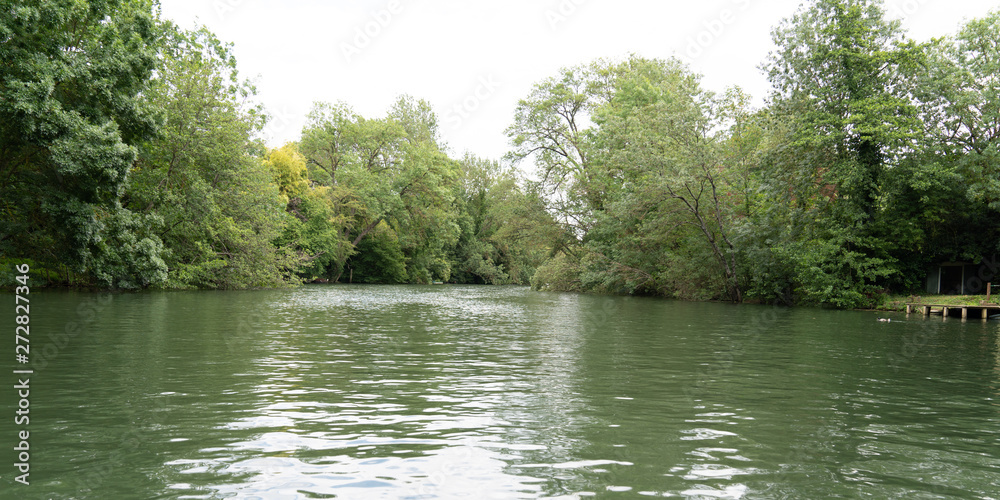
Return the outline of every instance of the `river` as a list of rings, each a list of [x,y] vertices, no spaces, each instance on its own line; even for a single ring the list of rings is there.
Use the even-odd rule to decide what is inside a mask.
[[[883,313],[668,301],[660,299],[533,292],[523,287],[312,285],[290,290],[159,292],[125,294],[37,291],[31,293],[30,486],[14,482],[18,425],[14,425],[17,376],[8,372],[0,437],[5,465],[0,468],[1,499],[242,499],[625,498],[998,498],[1000,487],[1000,322]],[[8,300],[0,321],[13,326],[13,300]]]

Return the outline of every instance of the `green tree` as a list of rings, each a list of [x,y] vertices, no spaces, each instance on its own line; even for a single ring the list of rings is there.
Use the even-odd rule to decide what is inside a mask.
[[[592,144],[588,124],[593,110],[600,102],[600,96],[596,91],[594,69],[586,65],[562,70],[558,77],[550,78],[534,86],[530,95],[518,102],[513,123],[506,131],[513,148],[506,158],[515,163],[530,161],[535,165],[541,188],[558,220],[569,230],[580,236],[586,233],[593,223],[594,211],[603,209],[605,190],[598,178],[598,172],[590,158]]]
[[[407,260],[407,276],[411,281],[423,282],[450,277],[450,268],[445,249],[457,239],[458,229],[453,220],[452,203],[453,185],[457,177],[457,166],[443,151],[437,141],[436,119],[427,103],[405,96],[399,99],[386,118],[368,119],[356,114],[344,105],[317,104],[309,116],[309,122],[303,131],[300,149],[308,161],[311,179],[320,185],[331,186],[330,194],[336,213],[343,217],[342,234],[352,247],[344,260],[336,262],[330,267],[330,278],[335,281],[341,277],[348,259],[357,252],[362,241],[383,222],[388,224]]]
[[[974,200],[987,203],[994,210],[1000,210],[1000,111],[1000,87],[997,80],[1000,69],[1000,10],[980,19],[969,20],[954,36],[937,39],[927,47],[928,59],[925,71],[920,73],[918,96],[927,133],[927,143],[922,149],[936,154],[941,161],[955,165],[969,186],[969,196]]]
[[[82,273],[86,280],[105,287],[135,288],[163,282],[166,268],[160,258],[161,242],[146,229],[156,218],[130,212],[119,201],[137,156],[136,145],[156,132],[157,120],[141,96],[156,64],[157,37],[150,1],[62,2],[31,0],[5,5],[0,12],[0,142],[0,253],[10,258],[33,259],[49,270]]]
[[[347,264],[347,282],[390,284],[403,283],[408,281],[406,258],[403,253],[398,235],[386,222],[382,221],[377,225],[368,238],[362,239],[358,246],[357,252]]]
[[[926,60],[916,75],[914,92],[924,130],[918,144],[894,170],[899,173],[889,187],[886,205],[896,223],[881,227],[889,241],[906,242],[896,252],[908,276],[921,277],[930,263],[945,261],[977,261],[995,254],[1000,248],[1000,228],[995,213],[1000,209],[1000,116],[996,111],[1000,103],[996,80],[1000,50],[1000,13],[994,12],[981,19],[970,20],[954,35],[936,39],[925,46]],[[896,288],[907,291],[920,288],[921,283],[914,279],[900,281]]]
[[[899,21],[887,19],[881,0],[814,0],[772,32],[778,49],[769,56],[767,72],[774,89],[773,101],[788,112],[787,116],[794,119],[793,146],[816,152],[813,176],[817,181],[834,186],[840,206],[846,206],[844,217],[871,221],[878,207],[879,184],[888,167],[906,149],[912,147],[921,130],[920,121],[910,95],[912,78],[922,59],[920,47],[905,37]]]
[[[459,229],[454,208],[455,187],[460,175],[458,163],[447,156],[440,143],[436,117],[428,102],[401,95],[389,112],[389,118],[406,130],[406,145],[404,149],[403,168],[399,174],[398,190],[403,210],[393,216],[402,248],[407,259],[407,270],[410,281],[429,282],[437,280],[450,280],[453,269],[447,252],[458,241]]]
[[[289,143],[281,148],[271,150],[265,162],[270,170],[286,204],[286,210],[290,216],[285,222],[282,235],[277,241],[278,245],[294,248],[303,262],[296,272],[302,277],[311,280],[327,275],[330,267],[346,261],[353,249],[343,230],[347,221],[343,215],[338,214],[331,193],[333,187],[310,184],[306,158],[298,151],[297,143]]]
[[[258,107],[245,104],[254,94],[253,87],[239,79],[231,49],[204,28],[189,33],[164,22],[164,43],[158,75],[145,95],[151,105],[163,111],[165,122],[160,134],[143,145],[141,157],[134,170],[128,197],[130,207],[139,212],[158,215],[163,221],[157,232],[166,245],[165,259],[170,269],[169,287],[243,288],[280,286],[293,281],[292,273],[299,263],[299,257],[288,248],[275,246],[287,218],[285,211],[286,199],[281,194],[271,169],[255,153],[259,149],[252,137],[264,124],[264,115]]]
[[[788,122],[787,141],[773,152],[770,163],[771,173],[764,185],[774,199],[788,200],[784,205],[771,207],[769,223],[789,228],[777,241],[759,240],[759,247],[769,246],[792,262],[793,291],[800,301],[852,307],[873,303],[877,292],[899,277],[899,262],[893,254],[900,243],[885,239],[886,228],[899,223],[887,209],[888,189],[900,171],[894,168],[915,145],[921,131],[920,119],[912,99],[914,76],[923,59],[920,47],[905,37],[898,21],[888,20],[881,3],[873,0],[813,0],[772,32],[778,49],[772,53],[765,68],[774,87],[773,106],[778,118]]]
[[[652,60],[632,56],[620,62],[597,61],[587,66],[563,71],[562,76],[539,84],[529,98],[520,102],[510,134],[515,148],[511,155],[514,160],[533,159],[551,208],[571,236],[558,251],[568,254],[541,269],[535,285],[553,288],[564,282],[570,287],[609,292],[668,294],[702,298],[724,296],[741,301],[736,252],[729,235],[733,209],[726,163],[725,134],[713,132],[724,122],[723,105],[711,94],[701,89],[697,77],[676,60]],[[580,274],[572,280],[566,279],[574,268]]]
[[[459,237],[451,253],[454,280],[463,283],[514,284],[527,284],[538,265],[547,258],[560,230],[546,210],[542,197],[523,188],[513,169],[504,167],[498,162],[466,154],[461,162],[462,174],[455,198],[458,225],[460,229]]]
[[[711,131],[721,121],[715,96],[701,89],[697,77],[676,60],[662,61],[633,58],[611,69],[615,75],[613,97],[595,112],[594,120],[601,128],[596,134],[600,161],[611,178],[620,178],[632,193],[622,197],[610,215],[619,221],[629,221],[629,228],[618,229],[633,234],[634,251],[629,259],[622,260],[626,253],[618,251],[612,262],[635,262],[628,267],[637,270],[645,269],[651,282],[662,266],[671,265],[669,258],[660,264],[648,262],[648,248],[658,244],[670,253],[671,240],[685,242],[674,250],[687,254],[702,246],[706,251],[696,251],[701,256],[711,255],[715,265],[708,266],[703,263],[699,267],[718,269],[723,275],[723,285],[731,301],[741,301],[741,291],[737,276],[737,255],[730,237],[731,202],[727,200],[729,171],[724,164],[722,140]],[[693,237],[680,226],[690,226],[700,233],[700,238]],[[642,231],[631,230],[644,226]]]

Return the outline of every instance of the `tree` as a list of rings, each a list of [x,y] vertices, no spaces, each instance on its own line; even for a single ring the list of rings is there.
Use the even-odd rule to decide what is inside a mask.
[[[921,48],[905,37],[898,21],[888,20],[880,2],[869,0],[814,0],[772,32],[777,48],[765,66],[775,91],[772,98],[775,113],[789,123],[787,142],[774,151],[766,188],[775,199],[787,198],[788,205],[772,207],[787,212],[770,220],[798,221],[777,247],[793,262],[794,291],[802,301],[850,307],[873,303],[877,291],[899,277],[898,260],[892,255],[897,243],[884,239],[885,228],[897,223],[886,210],[887,188],[899,172],[893,168],[914,148],[920,131],[920,120],[912,99],[914,75],[922,60]]]
[[[461,161],[462,177],[456,188],[455,202],[460,233],[449,258],[453,261],[453,280],[465,283],[511,284],[527,284],[538,266],[549,254],[561,231],[547,211],[541,197],[523,188],[513,169],[504,167],[498,162],[466,154]]]
[[[331,186],[311,185],[306,158],[299,152],[297,143],[289,143],[284,146],[270,151],[265,161],[271,172],[285,203],[285,210],[291,216],[286,218],[281,236],[276,242],[277,246],[293,248],[303,261],[296,271],[300,276],[309,280],[326,275],[330,266],[346,261],[353,249],[342,229],[348,223],[345,217],[337,213],[331,193]]]
[[[248,288],[280,286],[294,281],[292,273],[299,263],[299,257],[289,248],[275,246],[287,217],[285,210],[287,199],[282,197],[271,170],[255,153],[258,148],[252,137],[264,124],[264,115],[260,109],[246,103],[254,94],[253,86],[239,79],[231,49],[204,28],[189,33],[164,22],[164,42],[158,74],[146,94],[149,104],[164,111],[164,125],[158,137],[143,144],[141,157],[133,171],[133,181],[126,196],[133,210],[162,217],[157,235],[166,243],[165,259],[170,269],[170,287]],[[283,188],[287,191],[296,187],[291,180]]]
[[[873,0],[815,0],[774,30],[772,35],[778,49],[770,55],[766,69],[773,87],[775,104],[788,110],[788,117],[795,119],[794,147],[817,152],[813,175],[819,184],[831,184],[847,209],[844,216],[855,219],[847,222],[871,221],[877,209],[878,185],[889,164],[905,150],[912,147],[920,131],[920,122],[910,96],[912,77],[921,60],[921,49],[905,36],[898,21],[888,20],[880,2]]]
[[[927,141],[922,149],[957,167],[970,189],[969,194],[972,199],[987,203],[994,210],[1000,210],[1000,115],[997,111],[1000,106],[1000,11],[995,11],[984,18],[969,20],[955,36],[937,39],[928,46],[926,70],[920,73],[918,95],[926,128]]]
[[[697,77],[676,60],[662,61],[633,58],[615,68],[614,96],[595,112],[594,120],[601,128],[596,134],[600,153],[595,155],[612,178],[618,177],[641,196],[623,198],[625,210],[636,220],[632,223],[646,225],[646,218],[663,223],[661,230],[682,225],[692,226],[699,231],[724,277],[724,285],[731,301],[742,301],[737,275],[736,251],[729,236],[729,209],[726,199],[727,184],[720,139],[713,135],[711,128],[720,121],[714,115],[715,96],[700,89]],[[646,266],[630,266],[639,269]]]
[[[533,161],[538,171],[540,184],[551,204],[551,208],[563,224],[579,236],[587,232],[593,223],[593,210],[603,209],[604,191],[597,178],[597,173],[590,159],[590,139],[587,129],[591,112],[600,101],[593,91],[594,76],[591,67],[576,67],[562,70],[559,77],[548,79],[535,86],[528,98],[519,101],[515,111],[514,123],[506,130],[514,149],[508,154],[508,160],[516,163],[526,160]]]
[[[399,175],[398,192],[404,209],[394,217],[401,247],[408,261],[407,270],[410,280],[418,282],[428,282],[436,280],[450,280],[453,269],[447,252],[458,240],[459,232],[454,205],[455,187],[460,175],[458,163],[448,157],[439,141],[436,116],[428,102],[401,95],[389,112],[389,117],[406,131],[406,145],[404,149],[403,168]]]
[[[55,2],[34,0],[0,8],[0,134],[0,251],[7,257],[39,261],[45,268],[58,272],[67,264],[71,273],[83,273],[87,280],[104,287],[137,288],[162,282],[166,276],[159,239],[144,229],[155,222],[155,218],[133,213],[118,203],[137,155],[136,145],[157,131],[157,119],[142,97],[156,60],[157,40],[150,1]]]
[[[899,175],[892,182],[886,198],[887,211],[897,223],[887,224],[881,228],[890,242],[905,242],[896,253],[908,275],[921,276],[930,264],[943,261],[977,261],[995,254],[1000,248],[1000,228],[996,221],[996,212],[1000,207],[1000,119],[996,112],[1000,97],[996,79],[1000,44],[1000,14],[994,12],[981,19],[970,20],[954,35],[936,39],[924,46],[925,62],[916,73],[914,92],[924,130],[918,144],[895,169]],[[897,288],[907,290],[921,287],[915,280],[901,280]]]
[[[348,265],[347,282],[374,283],[389,284],[404,283],[408,281],[406,258],[400,246],[400,240],[397,234],[389,225],[383,221],[378,224],[369,237],[362,240],[358,245],[357,252],[351,259]]]
[[[572,287],[616,292],[669,294],[703,288],[698,297],[725,295],[735,301],[741,300],[736,253],[729,235],[730,204],[722,136],[712,131],[722,121],[713,95],[700,89],[697,77],[676,60],[649,60],[634,56],[620,62],[597,61],[588,66],[563,71],[560,79],[551,79],[537,85],[530,98],[520,102],[513,126],[509,130],[514,145],[513,160],[533,158],[551,207],[574,237],[561,249],[568,257],[552,262],[557,268],[538,271],[553,276],[553,281],[540,278],[534,282],[563,282]],[[576,280],[565,279],[573,265],[580,274]],[[692,286],[689,278],[698,275],[702,286]],[[688,263],[683,273],[674,273],[683,261]]]
[[[384,222],[393,231],[381,233],[396,235],[408,262],[407,277],[412,280],[427,282],[435,277],[448,278],[450,271],[443,249],[457,239],[457,229],[450,213],[452,189],[457,173],[455,162],[448,158],[437,143],[436,120],[427,103],[403,96],[395,105],[386,118],[368,119],[356,114],[344,105],[316,104],[304,129],[300,149],[308,161],[311,179],[318,184],[329,186],[336,214],[343,216],[342,234],[352,248],[345,259],[331,265],[330,276],[334,281],[340,278],[350,257],[369,234]]]
[[[310,186],[306,159],[298,150],[297,143],[287,143],[283,147],[270,150],[264,162],[269,168],[272,174],[281,194],[290,200],[300,196],[308,190]]]

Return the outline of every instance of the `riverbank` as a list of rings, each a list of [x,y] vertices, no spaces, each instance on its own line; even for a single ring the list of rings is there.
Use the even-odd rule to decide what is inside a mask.
[[[964,306],[979,306],[987,303],[997,304],[1000,297],[992,295],[988,303],[985,295],[923,295],[919,296],[909,295],[887,295],[884,300],[873,310],[905,312],[907,303],[916,304],[943,305],[959,307]]]

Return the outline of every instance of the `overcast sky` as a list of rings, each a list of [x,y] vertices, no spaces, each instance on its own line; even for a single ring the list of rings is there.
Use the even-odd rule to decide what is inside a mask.
[[[649,1],[617,0],[507,0],[503,1],[415,0],[340,1],[298,0],[161,0],[162,14],[188,29],[203,23],[221,39],[234,44],[241,74],[256,81],[259,99],[273,116],[266,138],[273,147],[297,139],[313,101],[345,102],[366,117],[381,117],[401,93],[428,100],[438,113],[442,137],[456,156],[468,150],[482,157],[499,158],[509,149],[504,130],[511,122],[516,102],[530,92],[531,86],[565,67],[588,62],[600,57],[620,58],[632,53],[649,58],[679,57],[704,76],[703,83],[708,90],[720,91],[739,84],[761,104],[769,86],[758,68],[772,47],[770,29],[796,11],[802,0],[673,0]],[[979,17],[1000,6],[996,0],[886,0],[889,15],[900,18],[911,37],[921,40],[953,33],[964,20]]]

